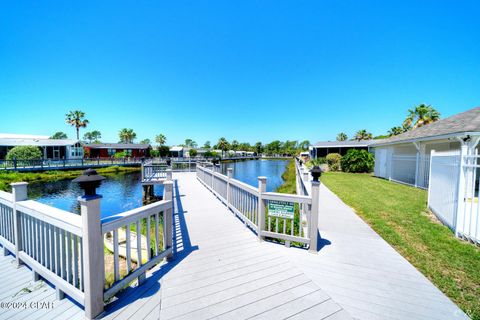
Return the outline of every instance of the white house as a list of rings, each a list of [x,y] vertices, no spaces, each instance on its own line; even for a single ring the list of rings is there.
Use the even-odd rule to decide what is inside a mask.
[[[47,136],[24,135],[16,134],[0,134],[0,159],[4,159],[9,150],[16,146],[37,146],[41,151],[44,159],[60,160],[61,159],[82,159],[84,154],[82,143],[78,140],[68,139],[51,139]]]
[[[393,137],[376,142],[369,146],[374,148],[375,154],[375,162],[374,175],[380,177],[424,188],[428,188],[429,177],[430,155],[433,149],[438,152],[447,151],[460,151],[461,146],[465,147],[464,149],[467,154],[474,154],[477,145],[480,138],[480,107],[478,107],[467,111],[418,128]]]

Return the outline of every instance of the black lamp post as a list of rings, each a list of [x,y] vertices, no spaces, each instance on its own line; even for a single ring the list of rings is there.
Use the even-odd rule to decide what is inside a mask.
[[[311,174],[313,178],[313,182],[314,181],[318,182],[322,172],[321,168],[318,166],[314,166],[311,170]]]
[[[172,165],[171,164],[171,159],[168,157],[166,160],[167,167],[168,166]]]
[[[96,189],[100,186],[102,181],[105,180],[105,177],[98,175],[97,171],[93,169],[88,169],[84,171],[82,175],[74,179],[73,182],[74,182],[78,183],[81,189],[84,190],[85,196],[95,196],[96,194]]]

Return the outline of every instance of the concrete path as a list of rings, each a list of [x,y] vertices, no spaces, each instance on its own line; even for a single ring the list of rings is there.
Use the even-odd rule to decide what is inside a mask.
[[[346,205],[323,184],[320,191],[319,231],[323,245],[318,255],[309,255],[302,251],[293,249],[286,251],[292,262],[355,318],[363,319],[468,319],[468,317],[448,298],[375,232]]]
[[[109,305],[107,319],[291,319],[352,319],[349,315],[300,269],[289,259],[285,249],[281,246],[258,242],[256,235],[229,212],[213,194],[197,181],[194,173],[176,173],[173,178],[177,180],[175,194],[175,229],[176,233],[175,254],[175,261],[157,267],[150,273],[146,283],[139,287],[128,290],[117,302]]]

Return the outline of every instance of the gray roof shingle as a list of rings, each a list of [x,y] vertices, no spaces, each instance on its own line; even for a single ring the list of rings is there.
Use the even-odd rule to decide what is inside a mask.
[[[415,129],[393,137],[376,142],[375,145],[379,145],[399,143],[414,140],[420,140],[423,138],[428,138],[458,133],[477,132],[480,134],[480,106],[461,113],[460,113],[438,121]]]
[[[93,144],[88,144],[84,146],[90,148],[95,149],[147,149],[151,146],[148,144],[139,144],[113,143],[91,143]]]
[[[316,147],[366,147],[378,141],[376,140],[363,140],[359,141],[355,140],[347,140],[343,141],[320,141],[313,145],[311,146]]]

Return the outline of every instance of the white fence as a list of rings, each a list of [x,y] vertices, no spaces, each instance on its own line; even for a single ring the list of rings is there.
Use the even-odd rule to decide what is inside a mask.
[[[165,181],[164,186],[164,200],[100,220],[100,195],[80,197],[81,215],[76,214],[55,208],[27,199],[27,183],[12,183],[13,193],[0,192],[0,242],[6,255],[10,251],[15,257],[17,265],[26,264],[32,269],[36,281],[41,276],[50,282],[57,289],[57,298],[62,299],[65,293],[85,307],[85,317],[91,319],[103,312],[104,302],[136,279],[141,285],[147,270],[163,259],[172,257],[173,232],[172,228],[173,194],[173,181]],[[106,259],[103,246],[106,241],[111,243],[113,250],[113,265],[106,265],[110,259]],[[114,270],[113,282],[106,288],[105,268]],[[124,255],[126,270],[120,270],[120,255]],[[133,255],[136,256],[136,264],[132,266]],[[163,238],[159,236],[163,228]]]
[[[197,165],[197,178],[211,191],[235,214],[248,226],[257,233],[259,239],[268,238],[284,241],[285,245],[289,246],[293,242],[309,246],[309,251],[317,252],[318,202],[318,182],[312,182],[312,196],[285,194],[270,192],[266,192],[266,177],[259,177],[259,187],[255,188],[233,178],[233,171],[230,167],[227,176],[215,171],[215,166],[210,169],[203,165]],[[294,214],[285,218],[269,215],[269,206],[278,203],[291,203],[294,208]]]
[[[478,155],[467,155],[461,151],[447,152],[438,152],[432,151],[430,163],[430,176],[428,198],[428,206],[441,221],[455,232],[457,236],[468,239],[475,242],[480,243],[480,209],[478,204],[479,186],[479,177],[478,172],[480,168]]]

